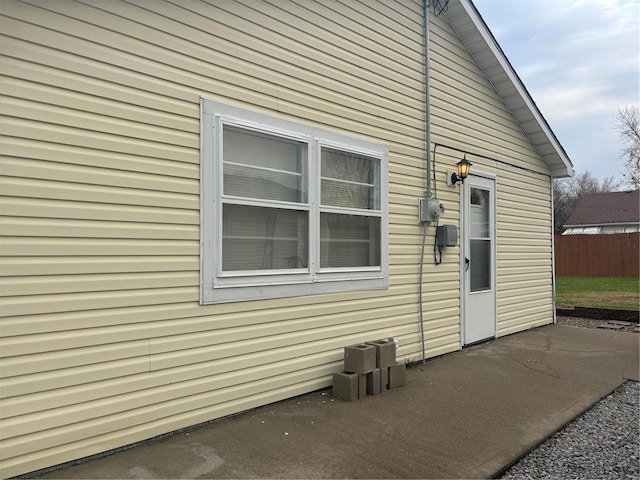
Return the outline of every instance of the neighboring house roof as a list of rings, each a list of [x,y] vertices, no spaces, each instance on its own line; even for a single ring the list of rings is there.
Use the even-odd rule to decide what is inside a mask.
[[[480,67],[491,82],[523,130],[549,167],[553,177],[571,177],[574,173],[572,163],[507,58],[471,0],[451,0],[446,15],[454,28]]]
[[[565,225],[566,227],[579,226],[592,226],[618,224],[640,224],[640,190],[633,191],[600,193],[588,194],[584,195],[570,216]]]

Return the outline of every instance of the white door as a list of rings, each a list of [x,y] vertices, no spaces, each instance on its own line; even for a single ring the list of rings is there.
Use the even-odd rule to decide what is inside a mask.
[[[462,276],[461,314],[463,346],[495,337],[496,333],[496,260],[495,227],[495,179],[470,174],[461,190],[462,198],[461,241],[462,245],[461,266]]]

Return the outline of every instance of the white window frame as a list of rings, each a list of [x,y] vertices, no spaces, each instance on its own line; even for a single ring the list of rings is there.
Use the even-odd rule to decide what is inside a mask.
[[[200,302],[204,304],[367,290],[388,288],[388,147],[383,144],[243,108],[201,97],[201,193],[200,225],[201,239],[200,264]],[[221,141],[223,125],[231,125],[293,140],[307,143],[308,163],[308,204],[296,204],[294,210],[308,210],[308,265],[306,269],[245,271],[241,272],[223,272],[221,267],[222,247],[222,220],[223,154]],[[320,212],[351,214],[362,214],[363,210],[338,207],[320,207],[320,150],[322,146],[376,158],[380,160],[380,210],[367,210],[365,217],[380,217],[380,266],[348,268],[320,268],[316,261],[320,259]],[[267,203],[286,206],[286,202],[271,202],[243,200],[242,204],[263,206]]]

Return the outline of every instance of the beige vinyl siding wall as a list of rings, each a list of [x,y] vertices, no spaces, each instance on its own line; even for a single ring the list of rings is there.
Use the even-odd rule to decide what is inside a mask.
[[[2,2],[2,119],[1,318],[0,474],[6,477],[50,466],[330,385],[331,373],[339,370],[344,345],[394,335],[400,339],[399,357],[416,359],[420,353],[417,294],[421,226],[417,223],[417,199],[424,191],[424,94],[422,21],[420,1],[304,2],[19,2]],[[388,290],[199,306],[199,102],[201,95],[382,142],[390,147],[390,286]],[[457,269],[450,263],[439,277],[428,276],[424,300],[429,310],[427,345],[429,356],[459,349]]]
[[[17,2],[4,0],[1,11],[2,132],[0,247],[0,363],[0,476],[7,477],[68,461],[330,385],[331,373],[339,370],[344,345],[389,336],[398,336],[400,358],[419,359],[421,352],[418,318],[418,266],[423,227],[417,223],[417,198],[425,192],[423,41],[421,0],[386,1],[208,2]],[[390,288],[386,290],[201,306],[199,302],[199,99],[203,96],[389,144]],[[547,177],[532,175],[489,162],[474,161],[474,167],[498,174],[498,301],[499,335],[550,321],[550,210]],[[524,135],[442,17],[432,18],[434,140],[546,171]],[[459,349],[459,248],[449,246],[439,267],[432,263],[433,227],[429,226],[424,276],[425,340],[428,358]],[[458,190],[444,187],[444,172],[460,159],[453,151],[437,150],[437,193],[448,209],[442,222],[459,224]]]
[[[500,336],[553,322],[552,283],[552,246],[550,186],[551,182],[549,170],[495,90],[443,16],[432,18],[430,37],[432,43],[431,64],[431,84],[433,128],[432,141],[462,149],[501,161],[497,162],[472,155],[468,156],[474,170],[496,175],[497,223],[497,332]],[[443,221],[449,224],[452,217],[459,222],[459,188],[451,189],[438,183],[438,196],[446,201],[447,211]],[[462,154],[439,146],[436,157],[436,170],[439,179],[444,179],[446,169],[453,169]],[[447,260],[457,263],[460,258],[447,254]],[[502,163],[506,162],[521,168]]]

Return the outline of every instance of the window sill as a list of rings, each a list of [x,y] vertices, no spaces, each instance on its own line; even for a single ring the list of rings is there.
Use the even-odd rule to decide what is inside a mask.
[[[342,278],[329,277],[316,279],[316,281],[277,284],[241,285],[221,285],[203,288],[203,293],[200,304],[209,304],[284,298],[289,297],[311,295],[349,292],[388,289],[388,280],[380,271],[368,277]]]

